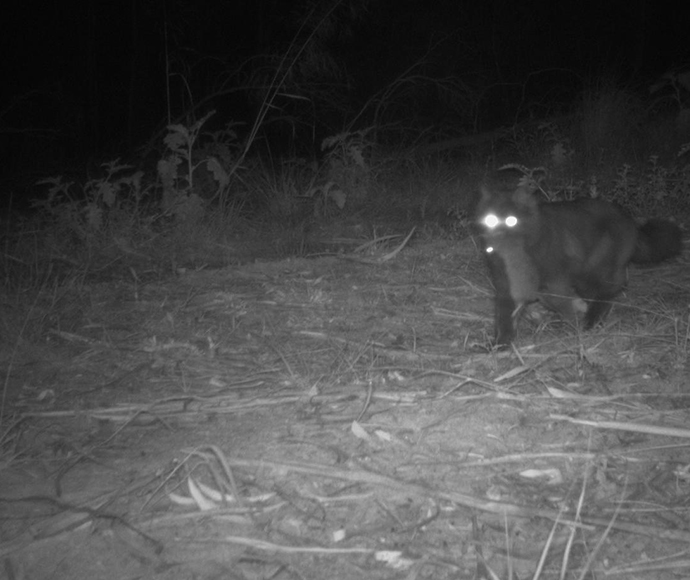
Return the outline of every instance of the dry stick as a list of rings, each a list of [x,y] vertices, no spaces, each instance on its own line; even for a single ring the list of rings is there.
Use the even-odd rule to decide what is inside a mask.
[[[158,400],[151,404],[139,405],[125,405],[117,407],[91,409],[87,411],[81,410],[70,410],[35,412],[24,413],[22,417],[60,418],[78,416],[86,416],[101,420],[124,421],[128,424],[141,415],[152,416],[154,420],[162,423],[167,429],[172,430],[170,426],[164,421],[164,417],[172,417],[217,414],[226,414],[238,412],[253,408],[283,406],[303,400],[304,395],[300,393],[278,397],[257,397],[238,403],[230,396],[222,396],[202,397],[190,395],[177,396]],[[337,395],[316,395],[310,399],[322,403],[333,403],[353,398],[350,394],[339,394]],[[226,404],[226,399],[234,404]]]
[[[421,360],[449,360],[453,357],[449,354],[421,353],[417,351],[411,351],[399,350],[387,347],[385,344],[370,340],[363,344],[359,341],[356,341],[336,336],[327,335],[325,332],[302,330],[304,331],[296,331],[294,334],[316,339],[321,339],[344,344],[360,348],[370,346],[380,352],[388,358],[402,359],[408,362],[417,362]]]
[[[563,554],[563,559],[561,565],[561,572],[560,577],[565,579],[572,550],[572,547],[574,543],[577,530],[574,527],[570,529]],[[575,520],[580,520],[582,511],[586,497],[586,491],[589,474],[589,470],[586,468],[577,504],[575,515]],[[591,435],[588,445],[588,449],[591,448]]]
[[[689,550],[684,550],[677,554],[673,554],[667,557],[651,559],[645,559],[635,563],[613,566],[607,569],[606,575],[614,577],[617,576],[632,577],[628,575],[633,575],[653,571],[658,572],[662,570],[674,570],[690,567],[690,559],[675,559],[687,554]]]
[[[226,536],[222,539],[226,541],[253,548],[277,553],[298,554],[330,554],[334,555],[355,554],[373,554],[375,550],[368,548],[330,548],[280,545],[262,540],[237,536]]]
[[[0,434],[0,445],[4,445],[6,440],[9,438],[11,432],[16,428],[23,422],[25,417],[23,416],[16,420]],[[4,455],[3,462],[6,467],[11,461],[11,460],[20,455],[18,451],[11,457]],[[2,418],[2,414],[0,414],[0,427],[2,427]]]
[[[233,473],[226,456],[216,445],[210,445],[209,449],[216,458],[222,467],[228,482],[237,502],[240,506],[245,508],[248,507],[242,495],[241,495]]]
[[[229,458],[228,464],[244,467],[263,468],[273,466],[298,473],[381,486],[424,497],[433,497],[456,503],[464,507],[497,514],[504,514],[522,518],[540,517],[556,520],[559,516],[557,511],[540,508],[524,507],[502,502],[486,500],[458,492],[436,490],[422,485],[400,481],[390,477],[363,470],[354,471],[335,468],[326,465]],[[616,522],[612,527],[617,530],[642,535],[686,542],[690,544],[690,532],[666,529],[629,523]],[[569,520],[560,520],[565,525],[580,527],[593,526],[607,527],[612,524],[610,519],[586,516],[580,522]]]
[[[575,540],[577,529],[571,526],[563,554],[563,558],[561,564],[561,569],[560,578],[566,578],[572,547]],[[577,504],[575,515],[576,520],[581,520],[581,515],[585,500],[588,480],[590,472],[590,469],[586,469]],[[592,445],[592,435],[590,431],[587,449],[591,449]],[[616,507],[620,509],[620,504]],[[615,521],[615,516],[612,521]],[[591,463],[586,466],[589,467]]]
[[[611,429],[666,436],[684,438],[690,438],[690,430],[677,428],[658,426],[654,425],[612,421],[595,421],[575,418],[563,415],[555,414],[551,414],[550,418],[558,420],[564,420],[576,424],[600,428],[601,429]]]
[[[546,559],[550,548],[553,543],[558,525],[562,522],[561,517],[563,510],[560,510],[557,515],[556,519],[554,521],[546,541],[542,549],[533,578],[535,580],[540,577],[546,562]],[[573,526],[570,531],[574,532],[575,528]],[[567,550],[566,552],[566,558],[567,556]]]
[[[367,394],[365,402],[358,416],[355,420],[356,423],[359,423],[369,407],[372,398],[373,392],[373,385],[372,380],[368,382]]]
[[[17,503],[28,502],[47,503],[63,510],[75,516],[75,520],[66,522],[64,527],[55,531],[51,531],[49,535],[44,537],[56,536],[64,532],[79,528],[90,519],[95,523],[100,520],[109,520],[120,524],[134,533],[145,541],[147,546],[151,547],[156,555],[160,555],[164,548],[163,544],[156,539],[140,530],[118,514],[105,511],[105,506],[114,501],[114,497],[109,498],[95,508],[85,505],[74,504],[55,497],[42,495],[33,495],[14,499],[0,498],[3,503]],[[42,536],[35,539],[43,539]]]
[[[390,234],[388,235],[380,236],[359,245],[351,251],[354,253],[362,253],[366,250],[377,245],[387,241],[392,240],[399,238],[399,234]]]
[[[172,480],[176,473],[184,468],[190,459],[197,452],[193,451],[188,453],[185,458],[178,462],[176,466],[161,480],[159,484],[149,495],[149,496],[143,504],[140,509],[140,513],[143,512],[144,508],[149,504],[159,491],[165,487],[168,481]]]
[[[488,565],[484,556],[483,549],[483,540],[479,532],[478,520],[475,513],[471,516],[472,530],[472,537],[474,545],[474,549],[476,554],[475,565],[475,578],[494,580],[498,580],[498,577]]]
[[[508,576],[509,580],[513,580],[513,564],[511,542],[508,519],[506,514],[502,514],[504,515],[504,533],[506,541],[507,566],[508,570]]]
[[[347,255],[341,257],[341,258],[362,263],[378,265],[392,259],[404,248],[416,229],[416,225],[412,229],[400,244],[392,251],[376,259],[361,258]],[[366,246],[380,240],[374,240],[354,250],[359,252],[360,248],[365,248]]]
[[[610,521],[588,558],[580,573],[578,580],[583,580],[586,578],[595,559],[598,555],[601,549],[609,535],[612,529],[614,529],[616,519],[620,511],[621,503],[618,503],[617,507]],[[623,495],[627,492],[624,488]],[[627,487],[627,480],[626,482],[626,489]]]

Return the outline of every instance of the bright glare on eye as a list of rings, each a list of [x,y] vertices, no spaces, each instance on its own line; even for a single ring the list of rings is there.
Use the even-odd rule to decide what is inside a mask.
[[[492,253],[494,250],[495,249],[491,246],[490,246],[486,248],[486,252],[488,253]]]
[[[484,217],[483,221],[484,225],[490,229],[492,229],[496,227],[500,222],[499,218],[495,215],[493,214],[489,214]]]
[[[505,223],[507,227],[514,227],[517,223],[518,219],[514,216],[510,216],[506,218]]]

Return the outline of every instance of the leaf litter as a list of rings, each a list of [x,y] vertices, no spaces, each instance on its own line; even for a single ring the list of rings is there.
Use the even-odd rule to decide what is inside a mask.
[[[687,390],[688,278],[677,262],[647,271],[632,269],[629,289],[604,327],[587,334],[567,327],[536,307],[520,323],[520,339],[512,353],[485,349],[492,325],[490,285],[476,247],[468,240],[451,244],[407,234],[362,246],[349,255],[252,263],[218,270],[189,271],[167,280],[87,284],[64,295],[63,305],[41,314],[51,321],[42,344],[19,345],[14,358],[3,352],[6,378],[0,473],[0,548],[6,574],[14,578],[401,578],[554,578],[579,577],[672,578],[689,573],[689,472]]]

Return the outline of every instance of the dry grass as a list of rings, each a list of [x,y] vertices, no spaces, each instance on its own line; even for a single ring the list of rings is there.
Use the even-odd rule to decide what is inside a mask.
[[[584,334],[535,307],[520,323],[518,347],[507,353],[487,352],[492,291],[478,248],[469,234],[472,187],[479,166],[459,177],[456,162],[419,160],[412,151],[388,157],[376,149],[367,129],[334,136],[320,166],[296,161],[277,168],[235,168],[221,195],[227,205],[206,204],[179,175],[173,190],[200,212],[164,213],[154,201],[128,214],[128,196],[112,206],[105,204],[108,179],[90,181],[93,195],[46,205],[41,225],[24,223],[3,233],[0,357],[3,378],[0,435],[0,550],[8,576],[18,578],[225,577],[348,578],[394,577],[459,578],[670,578],[688,574],[687,471],[689,288],[686,259],[631,273],[630,283],[603,327]],[[571,154],[593,167],[616,157],[639,110],[629,94],[606,87],[582,104],[581,141],[573,150],[564,134],[552,127],[548,144],[539,131],[531,145],[565,164],[549,175],[563,194],[603,194],[602,181],[565,179],[576,165]],[[655,160],[637,176],[625,165],[608,194],[634,201],[637,213],[676,205],[686,188],[687,167],[665,168]],[[139,202],[151,191],[131,175]]]
[[[577,578],[589,575],[661,578],[687,573],[687,448],[687,281],[678,263],[631,273],[630,288],[603,328],[581,335],[546,316],[521,321],[519,349],[513,353],[487,353],[478,348],[491,324],[490,291],[479,253],[471,242],[415,241],[396,254],[401,239],[354,237],[362,253],[343,258],[293,259],[183,274],[174,280],[139,283],[133,278],[71,287],[44,320],[45,342],[17,349],[5,377],[6,412],[0,436],[3,456],[0,502],[4,520],[0,549],[15,577],[116,578],[166,569],[165,578],[215,574],[345,578],[405,575],[424,577]],[[80,304],[79,315],[57,317],[59,305]]]

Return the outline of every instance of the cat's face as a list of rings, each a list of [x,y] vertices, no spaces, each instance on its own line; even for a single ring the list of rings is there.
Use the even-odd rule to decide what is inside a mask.
[[[522,244],[531,233],[535,231],[538,218],[538,205],[534,194],[529,190],[522,188],[512,191],[494,191],[483,187],[481,199],[478,209],[478,218],[485,244],[486,253],[491,253],[496,250],[510,250],[512,244]]]

